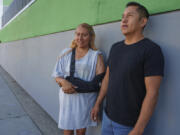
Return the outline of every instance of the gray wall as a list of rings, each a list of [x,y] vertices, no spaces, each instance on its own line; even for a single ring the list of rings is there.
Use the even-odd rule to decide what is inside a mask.
[[[3,12],[5,12],[7,10],[8,6],[3,6]]]
[[[7,70],[27,92],[50,114],[54,120],[58,121],[58,87],[51,77],[51,75],[57,56],[62,49],[69,46],[70,43],[73,38],[74,31],[68,31],[34,38],[0,44],[0,63],[2,67]],[[179,62],[180,54],[180,26],[179,28],[180,20],[180,11],[173,12],[159,15],[151,16],[149,22],[145,31],[145,36],[150,38],[160,45],[164,54],[165,58],[165,76],[162,83],[160,91],[159,101],[154,114],[146,130],[145,135],[179,135],[180,133],[179,124],[180,126],[180,97],[179,99],[180,91],[179,92],[180,86],[179,80],[180,72],[180,60]],[[96,43],[97,47],[104,51],[107,57],[112,44],[112,43],[124,39],[120,31],[120,22],[99,25],[94,27],[96,34]],[[96,135],[100,134],[100,125],[98,128],[88,129],[88,135],[96,134]]]

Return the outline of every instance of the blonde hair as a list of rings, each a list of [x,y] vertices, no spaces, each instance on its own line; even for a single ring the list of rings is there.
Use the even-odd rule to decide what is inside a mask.
[[[78,27],[82,27],[86,29],[87,29],[90,36],[90,40],[89,47],[90,48],[94,50],[98,50],[97,49],[95,46],[95,33],[92,26],[86,23],[83,23],[79,25],[78,24],[77,29]],[[77,46],[76,42],[74,41],[76,40],[73,40],[70,46],[72,48],[76,48]]]

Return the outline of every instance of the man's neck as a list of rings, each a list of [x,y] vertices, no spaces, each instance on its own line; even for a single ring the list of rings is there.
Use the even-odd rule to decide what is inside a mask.
[[[144,39],[144,35],[142,34],[134,34],[132,35],[126,35],[125,38],[125,43],[126,45],[130,45],[136,43],[141,40]]]

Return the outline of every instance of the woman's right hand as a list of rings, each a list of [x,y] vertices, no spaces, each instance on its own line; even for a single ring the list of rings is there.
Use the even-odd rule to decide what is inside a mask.
[[[63,92],[67,94],[71,94],[76,93],[75,87],[76,88],[73,84],[72,86],[72,83],[71,83],[65,79],[61,78],[56,78],[56,81],[60,87],[62,87]]]
[[[63,93],[70,94],[76,93],[75,87],[76,88],[74,85],[71,85],[73,84],[68,81],[64,79],[63,80],[61,84],[62,84],[62,90],[65,92]]]

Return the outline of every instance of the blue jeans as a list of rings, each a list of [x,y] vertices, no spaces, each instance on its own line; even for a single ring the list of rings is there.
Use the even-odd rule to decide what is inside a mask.
[[[128,134],[132,129],[134,127],[130,127],[122,125],[113,121],[109,119],[104,110],[103,115],[102,126],[102,130],[101,135],[128,135]]]

